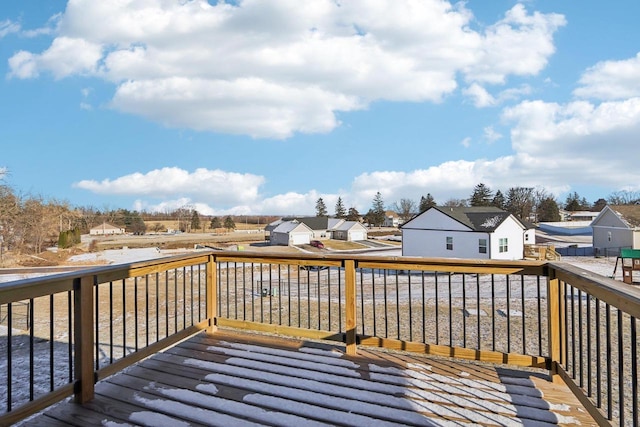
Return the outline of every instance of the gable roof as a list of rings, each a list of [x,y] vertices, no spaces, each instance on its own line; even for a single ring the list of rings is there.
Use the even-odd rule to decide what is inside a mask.
[[[282,221],[288,222],[289,221],[297,221],[306,225],[312,230],[326,230],[331,228],[332,222],[336,220],[336,219],[328,217],[317,217],[294,217],[282,218]]]
[[[432,206],[406,223],[402,228],[406,228],[406,226],[416,218],[434,209],[466,226],[473,231],[486,232],[493,232],[508,218],[512,216],[510,213],[496,207],[454,207]],[[514,218],[523,229],[529,229],[528,226],[514,216]]]
[[[271,232],[278,233],[289,233],[299,228],[301,228],[297,231],[304,231],[313,232],[308,226],[303,223],[300,223],[296,221],[286,221],[277,225]]]
[[[612,211],[630,228],[640,228],[640,205],[607,205],[604,209],[608,208]]]
[[[365,228],[360,222],[354,221],[344,221],[335,228],[334,227],[334,231],[348,231],[356,227],[366,230],[366,226]]]

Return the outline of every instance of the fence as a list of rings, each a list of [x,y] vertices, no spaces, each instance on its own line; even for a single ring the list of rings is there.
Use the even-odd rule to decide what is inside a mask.
[[[459,358],[548,369],[555,377],[563,378],[599,424],[638,425],[638,363],[637,319],[640,314],[640,290],[568,265],[534,261],[508,262],[493,261],[355,256],[274,255],[243,252],[210,252],[114,267],[102,267],[84,271],[9,283],[0,288],[0,302],[9,311],[7,335],[0,338],[0,348],[5,415],[0,416],[0,424],[15,421],[74,393],[79,403],[92,399],[94,382],[203,329],[226,326],[310,338],[344,341],[348,353],[355,353],[358,346],[370,345]],[[33,306],[29,332],[13,329],[13,315],[22,300]]]

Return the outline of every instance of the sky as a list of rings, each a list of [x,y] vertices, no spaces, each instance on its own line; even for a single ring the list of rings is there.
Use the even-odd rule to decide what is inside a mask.
[[[344,206],[366,213],[379,191],[386,206],[431,194],[438,203],[469,197],[479,182],[504,193],[518,185],[545,190],[562,203],[572,191],[592,202],[618,191],[640,191],[640,168],[640,1],[605,2],[593,0],[470,0],[458,3],[436,0],[238,0],[234,1],[142,0],[95,1],[91,0],[6,1],[0,5],[0,180],[20,193],[65,201],[74,206],[164,212],[187,207],[206,215],[314,215],[317,200],[322,197],[331,215],[340,196]]]

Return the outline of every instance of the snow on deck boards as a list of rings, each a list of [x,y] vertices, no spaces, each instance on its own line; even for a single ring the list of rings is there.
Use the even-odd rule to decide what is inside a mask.
[[[288,340],[261,335],[239,334],[222,330],[213,335],[200,334],[98,383],[94,400],[82,406],[66,401],[51,408],[44,414],[23,423],[29,425],[125,426],[129,425],[182,426],[216,425],[225,426],[263,425],[304,426],[336,425],[373,426],[525,425],[529,426],[590,425],[594,423],[567,388],[546,381],[544,373],[523,371],[485,364],[468,363],[452,359],[434,358],[408,353],[359,348],[357,356],[346,356],[343,346],[304,341]]]

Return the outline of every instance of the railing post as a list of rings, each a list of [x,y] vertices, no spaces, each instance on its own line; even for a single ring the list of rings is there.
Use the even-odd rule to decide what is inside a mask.
[[[95,380],[93,367],[94,351],[93,353],[94,343],[93,295],[94,287],[94,276],[84,276],[75,280],[74,285],[74,342],[75,364],[74,368],[75,382],[74,390],[75,402],[82,404],[93,399],[94,395],[94,388]]]
[[[346,353],[350,355],[355,355],[357,351],[356,344],[356,291],[356,277],[355,260],[345,260],[344,264],[345,272],[345,303],[346,335],[345,339],[346,343]]]
[[[561,362],[561,348],[563,321],[562,323],[561,302],[560,280],[556,278],[555,271],[552,267],[550,270],[547,291],[547,299],[548,305],[547,309],[548,317],[548,332],[550,365],[549,368],[552,382],[561,382],[558,373],[558,366]]]
[[[215,321],[217,314],[217,264],[213,255],[209,255],[209,260],[207,264],[206,290],[207,298],[207,318],[209,321],[209,326],[206,331],[213,334],[217,329]]]

